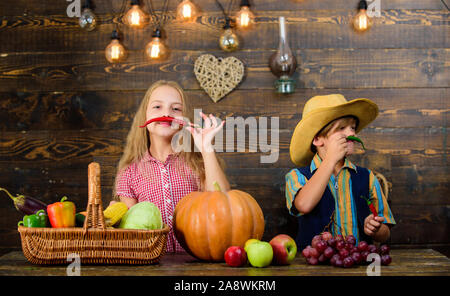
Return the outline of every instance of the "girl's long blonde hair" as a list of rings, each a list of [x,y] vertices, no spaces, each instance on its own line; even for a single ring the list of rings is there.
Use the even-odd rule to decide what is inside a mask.
[[[150,146],[150,136],[147,128],[140,128],[139,126],[146,122],[146,113],[148,104],[153,91],[160,86],[168,86],[172,87],[178,91],[182,100],[182,116],[188,118],[193,123],[192,117],[186,115],[193,113],[188,111],[189,107],[186,102],[186,96],[183,90],[179,84],[173,81],[159,80],[151,85],[147,91],[137,111],[128,134],[123,154],[118,164],[116,176],[134,162],[140,161],[149,150]],[[205,172],[203,159],[201,153],[194,151],[194,142],[191,135],[191,152],[180,151],[179,154],[186,162],[189,166],[198,176],[203,183],[205,179]],[[114,198],[118,198],[116,195],[116,185],[114,188]]]

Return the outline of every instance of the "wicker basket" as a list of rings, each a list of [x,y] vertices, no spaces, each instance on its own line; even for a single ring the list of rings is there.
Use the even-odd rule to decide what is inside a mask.
[[[104,220],[100,189],[100,165],[94,162],[89,164],[88,171],[89,196],[87,210],[87,215],[83,227],[61,228],[35,228],[19,226],[18,230],[20,234],[23,252],[28,261],[35,264],[68,264],[69,254],[77,253],[82,264],[157,264],[166,251],[167,236],[170,230],[166,223],[162,230],[143,230],[106,228]]]

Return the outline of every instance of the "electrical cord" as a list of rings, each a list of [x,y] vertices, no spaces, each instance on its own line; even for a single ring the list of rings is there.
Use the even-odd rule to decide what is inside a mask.
[[[216,2],[219,7],[224,15],[225,19],[227,20],[231,19],[229,18],[229,14],[231,13],[231,11],[233,0],[230,0],[228,8],[228,14],[225,10],[223,6],[219,1],[220,0],[216,0]]]
[[[167,13],[169,0],[165,0],[163,7],[161,11],[161,15],[159,20],[159,24],[155,23],[157,22],[157,16],[153,8],[153,1],[151,0],[147,0],[147,4],[149,6],[150,12],[154,17],[156,21],[155,20],[154,26],[155,24],[156,29],[161,29],[163,25],[163,22],[165,18],[165,14]],[[150,3],[149,5],[148,3],[149,1]]]

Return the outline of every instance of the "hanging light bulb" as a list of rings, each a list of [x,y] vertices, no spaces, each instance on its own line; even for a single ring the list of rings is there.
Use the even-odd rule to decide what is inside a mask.
[[[156,29],[153,34],[151,42],[150,42],[146,45],[145,52],[148,58],[152,60],[156,60],[165,58],[168,52],[166,46],[162,43],[161,38],[161,33],[160,29]]]
[[[139,0],[131,0],[131,6],[132,6],[127,12],[125,15],[124,19],[124,23],[129,26],[133,28],[141,28],[147,25],[149,21],[149,18],[147,14],[140,8],[139,4]]]
[[[219,41],[220,48],[225,51],[230,52],[237,50],[239,46],[239,41],[238,37],[233,31],[231,25],[231,20],[228,18],[226,18],[226,23],[224,27],[223,26],[224,31],[221,35]]]
[[[240,11],[237,13],[236,18],[236,22],[238,27],[243,29],[247,28],[251,26],[253,22],[254,16],[250,9],[250,4],[248,0],[241,0],[240,7]]]
[[[195,19],[198,13],[197,7],[189,0],[184,0],[178,5],[177,10],[177,18],[180,20],[187,22],[193,22]]]
[[[96,16],[93,12],[91,8],[92,8],[92,5],[90,0],[85,0],[84,4],[82,7],[83,10],[79,18],[79,24],[82,29],[89,31],[91,31],[95,29],[97,21]]]
[[[269,65],[272,72],[275,75],[280,78],[275,82],[275,87],[278,93],[293,93],[295,88],[295,81],[291,77],[294,73],[296,69],[297,65],[297,61],[290,48],[287,41],[287,37],[285,25],[285,20],[284,16],[279,18],[280,26],[280,37],[278,50],[270,57],[269,61]]]
[[[106,47],[105,52],[106,59],[111,63],[116,63],[120,62],[124,60],[126,56],[126,51],[122,44],[119,41],[119,35],[118,33],[115,29],[112,33],[111,38],[112,40],[108,46]]]
[[[366,0],[361,0],[358,5],[358,12],[353,19],[353,26],[355,30],[359,32],[363,32],[367,30],[371,27],[373,23],[372,18],[368,16],[367,11],[367,9],[368,5]]]

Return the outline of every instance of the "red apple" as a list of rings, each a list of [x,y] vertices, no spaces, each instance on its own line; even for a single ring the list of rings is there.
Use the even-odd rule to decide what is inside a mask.
[[[237,246],[230,246],[225,252],[224,256],[226,264],[232,267],[239,267],[245,265],[247,262],[247,256],[246,252],[243,247]]]
[[[276,236],[269,242],[273,249],[274,257],[273,262],[277,265],[288,265],[292,262],[296,255],[297,251],[297,246],[294,239],[288,235],[284,234],[280,234]]]

